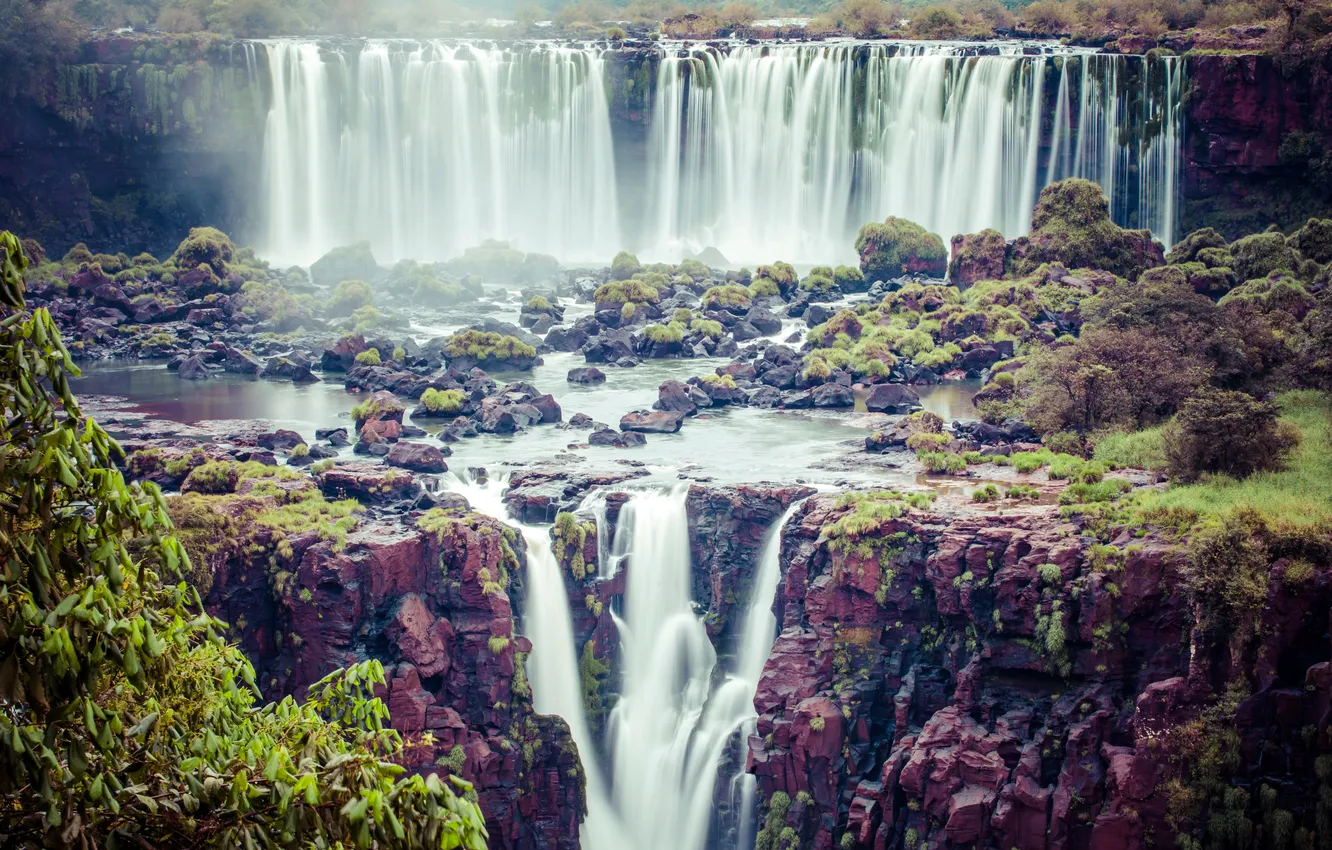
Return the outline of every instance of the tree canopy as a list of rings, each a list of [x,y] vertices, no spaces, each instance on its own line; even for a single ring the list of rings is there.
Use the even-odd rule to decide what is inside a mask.
[[[127,485],[115,464],[121,448],[95,421],[83,416],[67,380],[77,372],[48,311],[25,308],[23,272],[27,264],[17,238],[0,232],[0,386],[4,407],[0,425],[0,833],[6,847],[284,847],[428,847],[485,850],[487,835],[469,783],[410,775],[393,760],[403,746],[373,688],[385,680],[378,661],[333,672],[310,688],[308,699],[257,706],[253,669],[240,651],[219,638],[220,623],[202,611],[198,591],[183,580],[190,558],[174,536],[162,493],[150,483]]]

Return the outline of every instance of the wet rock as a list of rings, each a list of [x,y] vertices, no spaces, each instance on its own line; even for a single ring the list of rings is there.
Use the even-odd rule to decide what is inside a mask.
[[[180,378],[187,380],[207,380],[212,377],[212,373],[201,355],[195,354],[184,359],[180,364],[177,371]]]
[[[354,498],[361,502],[374,503],[391,502],[414,498],[420,486],[411,474],[374,463],[357,462],[338,464],[317,474],[316,481],[327,498]]]
[[[674,411],[635,411],[622,417],[620,424],[620,430],[647,433],[675,433],[679,431],[685,417],[684,412]]]
[[[289,451],[298,445],[304,444],[304,438],[298,433],[294,431],[281,429],[274,432],[258,435],[257,442],[260,446],[267,449],[277,451]]]
[[[659,388],[659,396],[655,406],[659,410],[669,412],[677,412],[686,415],[692,415],[701,407],[711,407],[711,400],[703,391],[696,387],[676,380],[669,380],[662,383]]]
[[[568,382],[586,384],[603,383],[606,379],[605,374],[599,369],[595,367],[589,366],[587,367],[577,367],[569,370],[567,378]]]
[[[782,324],[780,319],[770,311],[762,307],[757,306],[750,309],[746,316],[746,322],[758,330],[764,337],[779,333],[782,329]]]
[[[598,446],[609,446],[619,448],[636,447],[646,445],[646,438],[643,433],[635,432],[619,432],[609,428],[605,428],[595,431],[589,435],[587,442],[591,445]]]
[[[562,408],[551,394],[545,394],[534,397],[528,403],[541,413],[540,424],[553,424],[562,421]]]
[[[230,373],[246,375],[258,375],[263,368],[262,364],[255,358],[247,353],[230,346],[224,346],[221,353],[221,361],[223,370]]]
[[[833,383],[827,383],[815,389],[812,396],[813,406],[817,408],[845,408],[854,406],[855,400],[853,391],[848,387]]]
[[[431,473],[442,473],[447,471],[448,466],[440,449],[428,444],[404,441],[399,441],[391,446],[384,458],[388,464],[418,472]]]
[[[308,366],[285,357],[278,356],[269,358],[260,376],[271,379],[283,379],[290,380],[296,383],[312,383],[321,380],[311,371]]]
[[[894,414],[906,414],[919,406],[919,395],[908,386],[901,384],[879,384],[874,386],[866,400],[866,409],[870,412],[874,412]]]
[[[338,427],[327,429],[316,429],[316,440],[324,440],[335,446],[344,446],[351,445],[346,427]]]

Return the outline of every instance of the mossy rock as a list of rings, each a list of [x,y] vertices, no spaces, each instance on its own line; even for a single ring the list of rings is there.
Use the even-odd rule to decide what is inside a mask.
[[[1069,268],[1085,268],[1107,271],[1124,278],[1135,279],[1145,271],[1165,263],[1164,250],[1147,230],[1128,230],[1117,225],[1110,218],[1108,200],[1099,186],[1091,181],[1074,178],[1050,184],[1042,190],[1033,215],[1031,233],[1014,241],[1009,247],[1006,264],[1006,275],[1024,277],[1045,263],[1061,263]]]
[[[203,265],[207,265],[218,273],[224,273],[227,265],[235,258],[235,247],[229,237],[221,231],[212,227],[201,227],[191,229],[187,238],[180,243],[170,261],[182,269],[191,269]]]
[[[1287,240],[1280,232],[1271,231],[1241,238],[1230,245],[1230,251],[1234,259],[1234,270],[1240,279],[1248,281],[1266,277],[1273,272],[1281,270],[1295,272],[1300,266],[1300,258],[1298,252],[1287,244]]]
[[[911,274],[942,278],[947,272],[948,252],[941,238],[908,219],[890,216],[882,223],[869,223],[861,229],[855,245],[861,259],[860,266],[865,278],[872,281],[887,280]]]
[[[1210,227],[1205,227],[1190,233],[1174,246],[1166,257],[1168,264],[1180,264],[1193,261],[1198,258],[1199,252],[1209,249],[1227,249],[1229,243],[1222,234]]]
[[[473,329],[468,329],[445,339],[443,350],[452,367],[465,371],[475,366],[488,370],[505,368],[523,370],[531,369],[538,361],[536,349],[512,336]]]
[[[330,288],[348,280],[377,281],[384,275],[375,260],[369,242],[360,242],[356,244],[334,248],[309,267],[314,284]]]
[[[1295,276],[1285,271],[1275,271],[1264,278],[1250,280],[1230,291],[1218,302],[1220,306],[1251,304],[1265,313],[1282,312],[1289,314],[1297,321],[1302,320],[1316,305],[1315,299]]]
[[[611,275],[614,280],[621,281],[629,280],[642,271],[642,266],[637,257],[629,252],[623,251],[616,255],[611,264]]]
[[[1292,236],[1289,244],[1298,250],[1303,257],[1320,264],[1332,263],[1332,219],[1324,219],[1310,218],[1303,227]]]

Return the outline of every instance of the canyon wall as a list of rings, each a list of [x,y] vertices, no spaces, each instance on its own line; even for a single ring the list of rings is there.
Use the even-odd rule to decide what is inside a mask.
[[[0,216],[5,226],[35,238],[58,255],[80,240],[110,251],[166,253],[192,225],[212,224],[249,243],[261,235],[262,148],[271,82],[268,68],[256,46],[201,36],[103,39],[87,42],[74,62],[38,72],[21,91],[0,96],[0,107],[9,119],[0,126]],[[1198,53],[1188,54],[1184,156],[1182,163],[1182,233],[1210,223],[1232,237],[1276,224],[1289,231],[1315,213],[1326,213],[1332,182],[1332,154],[1324,153],[1324,135],[1332,145],[1332,75],[1326,62],[1310,60],[1298,65],[1279,57]],[[647,129],[662,53],[658,47],[634,47],[609,53],[605,68],[622,199],[639,198],[646,189]],[[1048,96],[1058,89],[1053,71]]]
[[[786,576],[777,603],[783,626],[755,698],[760,717],[749,761],[768,803],[762,848],[859,848],[974,847],[1001,850],[1186,847],[1204,822],[1213,840],[1231,829],[1242,845],[1306,846],[1325,825],[1326,769],[1332,678],[1326,542],[1255,549],[1237,524],[1226,559],[1252,558],[1263,578],[1245,604],[1228,607],[1197,592],[1186,546],[1126,530],[1102,545],[1085,525],[1063,522],[1054,508],[1031,507],[996,515],[903,515],[840,547],[827,530],[858,507],[816,496],[788,524],[782,545]]]

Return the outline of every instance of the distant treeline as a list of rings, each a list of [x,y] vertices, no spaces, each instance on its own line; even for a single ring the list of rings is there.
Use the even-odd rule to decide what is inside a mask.
[[[517,21],[508,31],[519,35],[560,33],[618,38],[644,34],[706,39],[737,32],[762,36],[764,20],[798,15],[811,19],[807,31],[860,37],[981,38],[1012,32],[1098,43],[1129,35],[1155,38],[1167,32],[1197,29],[1220,35],[1213,46],[1224,47],[1226,37],[1286,52],[1293,45],[1323,49],[1332,30],[1332,0],[962,0],[894,2],[883,0],[695,0],[479,0],[0,0],[0,85],[14,86],[34,65],[72,50],[81,38],[126,27],[170,33],[208,32],[239,37],[328,34],[381,35],[431,35],[471,22],[474,27],[493,17]]]

